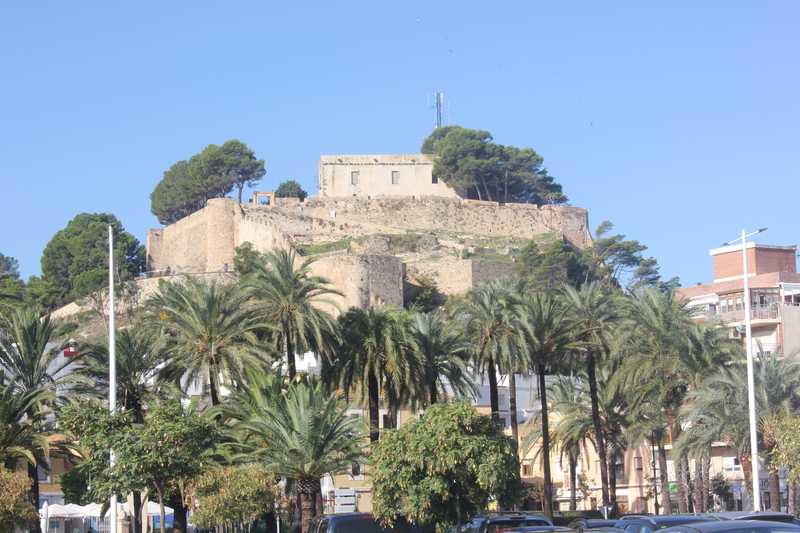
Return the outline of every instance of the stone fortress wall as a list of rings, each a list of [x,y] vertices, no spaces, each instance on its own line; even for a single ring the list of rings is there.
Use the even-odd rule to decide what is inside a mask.
[[[333,302],[340,310],[351,306],[364,307],[378,304],[403,305],[404,282],[414,275],[422,274],[432,277],[445,295],[463,293],[478,283],[509,276],[514,269],[510,260],[499,261],[463,256],[465,247],[456,243],[471,239],[494,241],[510,239],[519,243],[545,235],[563,237],[581,248],[591,243],[586,210],[569,206],[541,206],[470,201],[457,198],[416,196],[368,198],[355,197],[313,198],[300,202],[295,199],[277,199],[272,205],[240,204],[229,198],[211,199],[205,208],[165,228],[149,230],[147,241],[148,271],[166,271],[172,274],[195,274],[232,271],[235,248],[248,241],[259,252],[290,246],[300,250],[329,246],[331,251],[310,253],[315,259],[313,273],[329,278],[344,295]],[[410,243],[411,251],[389,244],[394,240]]]

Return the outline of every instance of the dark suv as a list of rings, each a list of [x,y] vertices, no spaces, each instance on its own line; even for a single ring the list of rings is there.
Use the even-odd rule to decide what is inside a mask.
[[[393,528],[383,528],[377,522],[370,513],[346,513],[342,514],[325,515],[314,520],[310,528],[309,533],[431,533],[433,529],[424,528],[420,526],[412,525],[402,520],[398,521]]]

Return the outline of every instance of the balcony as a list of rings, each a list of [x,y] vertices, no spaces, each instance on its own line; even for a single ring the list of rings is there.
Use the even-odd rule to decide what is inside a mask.
[[[761,305],[756,304],[751,306],[751,320],[779,320],[781,316],[781,310],[782,304],[772,303],[773,304]],[[725,323],[741,322],[744,321],[744,310],[743,308],[722,312],[717,308],[712,310],[707,309],[699,315],[709,318],[716,318]]]

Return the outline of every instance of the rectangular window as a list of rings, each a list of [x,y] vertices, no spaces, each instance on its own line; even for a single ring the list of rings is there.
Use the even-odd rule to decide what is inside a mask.
[[[355,185],[354,186],[359,184],[359,171],[352,171],[351,174],[351,185]]]
[[[531,467],[530,463],[524,462],[522,465],[522,477],[531,477]]]
[[[353,477],[357,477],[361,475],[361,467],[360,463],[355,462],[351,464],[351,476]]]
[[[723,470],[726,472],[737,472],[741,471],[741,465],[738,457],[723,457]]]
[[[735,309],[738,310],[736,311],[743,310],[743,301],[742,297],[737,297],[736,300],[736,305]]]
[[[439,180],[438,181],[438,177],[434,175],[433,177],[432,175],[432,182],[433,184],[437,184]]]
[[[391,183],[394,185],[398,185],[400,181],[400,172],[398,171],[391,171]]]
[[[42,483],[50,483],[51,479],[49,469],[49,464],[47,469],[41,466],[37,466],[37,473],[38,481]]]
[[[634,465],[636,470],[638,471],[642,471],[643,469],[643,461],[641,456],[635,456],[634,459]]]

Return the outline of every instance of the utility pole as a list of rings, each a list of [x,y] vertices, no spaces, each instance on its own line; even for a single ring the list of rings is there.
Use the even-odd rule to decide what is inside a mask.
[[[108,325],[109,337],[109,411],[113,414],[116,409],[116,372],[115,339],[115,310],[114,287],[114,267],[113,228],[109,224],[108,229],[109,253],[109,287],[108,291],[109,307],[109,321]],[[117,533],[117,494],[111,493],[109,520],[110,522],[109,533]],[[113,449],[110,453],[110,465],[112,469],[115,464],[115,455]]]

